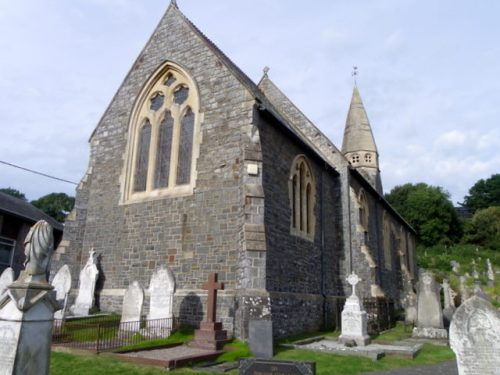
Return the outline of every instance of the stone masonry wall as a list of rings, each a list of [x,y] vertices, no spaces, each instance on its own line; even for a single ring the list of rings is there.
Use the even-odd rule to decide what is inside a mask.
[[[326,295],[338,295],[342,289],[342,279],[345,275],[340,265],[344,256],[344,243],[342,237],[342,213],[340,195],[340,181],[337,173],[321,164],[303,148],[292,140],[278,126],[263,119],[259,125],[263,157],[263,184],[265,196],[265,219],[267,246],[266,287],[271,296],[271,312],[273,319],[273,329],[278,337],[318,328],[324,323],[323,304]],[[293,159],[300,154],[305,154],[314,177],[316,203],[314,208],[315,230],[313,242],[290,233],[291,221],[291,210],[288,185]]]
[[[91,165],[92,177],[77,193],[77,201],[86,201],[82,206],[76,208],[77,227],[85,233],[76,233],[76,229],[68,231],[66,247],[59,257],[60,264],[69,263],[73,274],[73,286],[77,287],[78,274],[90,248],[94,248],[101,258],[101,272],[99,286],[103,291],[124,289],[136,279],[144,287],[148,286],[152,271],[167,263],[175,275],[178,291],[198,289],[211,272],[217,272],[229,291],[238,285],[238,258],[243,218],[240,183],[242,167],[241,128],[252,122],[254,100],[250,94],[185,21],[176,9],[171,8],[161,22],[116,94],[92,136],[91,143]],[[200,111],[203,115],[201,126],[202,138],[197,166],[197,178],[194,194],[186,197],[168,197],[143,203],[119,204],[130,117],[133,105],[145,82],[158,67],[168,59],[183,67],[197,84],[200,98]],[[101,310],[116,310],[116,298],[107,298],[103,292],[100,300]],[[228,330],[233,330],[233,313],[225,312]]]

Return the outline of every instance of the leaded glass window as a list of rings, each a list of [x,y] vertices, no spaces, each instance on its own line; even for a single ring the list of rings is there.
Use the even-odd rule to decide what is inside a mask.
[[[138,100],[132,116],[128,156],[126,185],[124,191],[124,202],[160,197],[164,195],[179,195],[192,194],[196,175],[196,162],[199,152],[199,135],[198,95],[193,81],[178,67],[170,63],[166,63],[152,78],[145,87]]]

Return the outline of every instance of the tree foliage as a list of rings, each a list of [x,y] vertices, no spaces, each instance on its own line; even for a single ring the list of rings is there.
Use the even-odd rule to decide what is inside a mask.
[[[25,194],[16,189],[9,187],[7,188],[0,188],[0,192],[7,194],[22,200],[27,201]]]
[[[417,233],[417,239],[422,245],[429,246],[440,244],[449,244],[457,242],[460,238],[461,234],[461,225],[449,196],[449,194],[440,187],[430,186],[424,183],[413,184],[410,183],[393,188],[385,197],[388,202],[411,224]]]
[[[492,206],[500,206],[500,174],[493,174],[491,177],[485,180],[481,179],[474,184],[469,190],[469,195],[465,196],[462,206],[469,208],[472,212]]]
[[[464,237],[464,242],[480,245],[494,249],[500,249],[500,206],[494,206],[476,211],[471,220],[466,223]]]
[[[63,222],[68,214],[72,209],[74,205],[75,199],[74,197],[71,197],[64,193],[51,193],[31,202],[33,205],[41,210],[58,221]]]

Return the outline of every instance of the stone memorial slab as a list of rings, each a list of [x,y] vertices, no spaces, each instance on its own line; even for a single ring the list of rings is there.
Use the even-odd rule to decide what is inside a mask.
[[[352,286],[352,294],[346,301],[341,316],[341,330],[342,332],[338,339],[342,343],[347,344],[354,341],[359,346],[364,346],[370,343],[370,338],[367,332],[367,325],[368,319],[366,311],[364,310],[362,302],[356,294],[356,286],[361,280],[353,271],[346,279],[348,283]]]
[[[464,303],[469,297],[469,291],[466,284],[467,277],[465,276],[461,276],[459,277],[460,285],[460,289],[461,303]]]
[[[487,271],[488,287],[492,288],[494,286],[495,274],[490,259],[487,259],[486,264],[487,262]]]
[[[124,296],[122,306],[122,312],[120,324],[120,329],[128,331],[138,331],[140,328],[140,322],[142,314],[144,298],[144,292],[138,281],[134,281],[127,289]]]
[[[149,320],[171,318],[173,317],[173,296],[175,292],[175,281],[173,273],[168,267],[163,266],[153,274],[150,281],[149,291],[150,295],[150,311],[148,317]]]
[[[293,375],[316,375],[316,366],[315,362],[303,361],[287,361],[271,360],[257,359],[251,358],[253,359],[240,359],[239,366],[239,375]]]
[[[0,298],[2,298],[7,292],[8,286],[14,282],[14,273],[13,269],[9,267],[9,268],[5,269],[1,275],[0,278]]]
[[[441,306],[440,292],[441,286],[434,281],[434,276],[430,271],[422,270],[417,287],[417,325],[413,331],[413,337],[437,339],[447,339],[447,332],[444,328],[442,307]]]
[[[149,287],[150,299],[150,306],[147,324],[147,329],[152,333],[158,337],[168,337],[172,331],[173,321],[173,298],[175,291],[175,279],[171,270],[166,266],[162,266],[161,268],[154,272],[151,278]]]
[[[410,323],[412,324],[416,322],[417,318],[417,297],[416,293],[412,290],[409,290],[402,302],[403,302],[403,306],[405,311],[405,321],[406,323]]]
[[[458,367],[459,375],[498,374],[500,367],[500,314],[488,301],[476,296],[472,296],[459,307],[455,313],[450,326],[450,346],[455,353]]]
[[[452,272],[456,274],[459,274],[460,264],[460,263],[454,260],[453,259],[450,263],[450,264],[452,268]]]
[[[62,309],[55,312],[54,317],[56,319],[63,319],[65,315],[68,296],[71,289],[71,283],[72,285],[70,270],[68,265],[63,265],[58,271],[54,277],[51,283],[56,293],[56,299],[63,307]]]
[[[273,329],[271,320],[249,320],[249,326],[248,341],[250,348],[252,352],[256,358],[261,358],[268,359],[273,357],[274,353]]]
[[[97,266],[97,255],[93,248],[89,253],[89,258],[86,264],[80,273],[79,280],[79,288],[77,297],[74,305],[69,310],[76,316],[83,316],[88,315],[90,310],[94,304],[94,299],[95,287],[99,272]]]
[[[442,285],[444,301],[443,316],[445,320],[446,326],[448,326],[456,309],[454,299],[456,294],[451,287],[447,279],[444,279]]]

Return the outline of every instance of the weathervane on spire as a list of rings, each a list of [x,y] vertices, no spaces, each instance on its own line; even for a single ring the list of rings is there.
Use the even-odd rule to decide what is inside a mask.
[[[358,68],[357,66],[353,66],[353,70],[351,74],[352,75],[354,80],[354,84],[357,85],[356,78],[359,72],[358,73]]]

